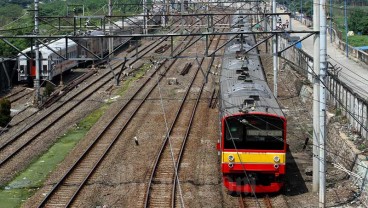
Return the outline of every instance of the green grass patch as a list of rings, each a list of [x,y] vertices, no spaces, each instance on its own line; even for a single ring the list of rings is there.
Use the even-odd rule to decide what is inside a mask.
[[[117,95],[118,95],[122,97],[126,92],[126,90],[130,87],[132,82],[137,80],[141,78],[145,75],[146,71],[150,69],[151,67],[151,65],[149,64],[144,64],[142,67],[134,72],[134,76],[124,81],[120,89],[118,90]]]
[[[349,46],[350,45],[354,47],[363,46],[368,46],[368,35],[356,35],[348,37]]]
[[[337,26],[337,28],[341,31],[343,35],[342,36],[343,41],[345,42],[345,36],[346,32],[345,27],[345,22],[344,13],[342,12],[337,12],[333,13],[333,21]],[[363,46],[367,46],[368,44],[368,35],[358,35],[356,34],[353,36],[348,37],[348,44],[354,47]],[[348,7],[349,11],[353,12],[354,11],[354,7]],[[368,8],[368,6],[364,6],[359,8],[365,9],[366,12]],[[348,28],[348,30],[352,30],[350,29]]]
[[[9,183],[5,187],[1,187],[0,194],[0,207],[12,208],[15,207],[20,207],[22,203],[30,197],[41,187],[48,176],[64,159],[74,147],[87,133],[90,129],[106,111],[111,103],[107,103],[91,113],[65,134],[59,138],[57,142],[44,154],[37,159],[25,170],[17,176]],[[135,76],[125,81],[117,93],[122,96],[130,86],[131,82],[143,77],[147,70],[151,68],[150,64],[144,64],[140,69],[135,72]]]
[[[90,129],[99,119],[109,107],[109,102],[87,116],[74,127],[65,134],[59,138],[57,142],[44,154],[33,162],[29,167],[13,179],[13,180],[0,190],[0,207],[12,208],[15,207],[20,207],[22,203],[30,197],[41,187],[48,176],[57,166],[57,165],[63,161],[65,157],[74,147],[87,133]],[[122,86],[121,92],[124,92],[129,86]]]

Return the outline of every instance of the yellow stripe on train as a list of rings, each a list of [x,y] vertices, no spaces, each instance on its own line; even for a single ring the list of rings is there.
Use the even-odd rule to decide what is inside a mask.
[[[243,152],[222,152],[222,161],[223,163],[227,163],[231,162],[236,163],[240,162],[245,163],[277,163],[281,164],[285,163],[286,158],[286,154],[284,153],[263,153]]]

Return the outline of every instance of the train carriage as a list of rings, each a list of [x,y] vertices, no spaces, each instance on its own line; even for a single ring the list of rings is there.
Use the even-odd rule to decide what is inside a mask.
[[[96,55],[102,57],[109,52],[108,42],[108,38],[104,38],[105,33],[101,30],[92,30],[82,34],[80,34],[81,38],[76,38],[72,40],[68,39],[68,44],[66,44],[65,38],[53,41],[48,43],[48,47],[41,45],[39,49],[40,71],[40,79],[45,80],[51,80],[56,76],[63,72],[71,69],[77,66],[80,62],[75,60],[67,60],[73,58],[96,58]],[[30,47],[22,51],[22,52],[27,55],[30,59],[20,53],[17,60],[18,64],[18,81],[30,81],[36,77],[36,60],[35,52],[32,53],[32,48]],[[124,20],[124,24],[122,21],[118,21],[111,25],[114,27],[114,35],[127,34],[138,34],[143,32],[143,16],[138,16],[137,17],[133,17]],[[126,44],[133,38],[130,37],[115,37],[113,40],[113,48],[117,48]],[[156,24],[160,24],[160,16],[154,15],[150,15],[150,18],[147,23],[151,26]],[[56,54],[61,54],[64,57],[69,59],[64,59]],[[109,29],[109,24],[104,27]],[[100,38],[95,36],[101,36]]]
[[[220,91],[221,101],[220,105],[221,117],[221,134],[218,146],[221,158],[221,168],[224,186],[231,192],[266,193],[279,192],[283,185],[283,176],[285,175],[286,163],[286,120],[277,101],[274,97],[267,83],[265,75],[262,67],[257,49],[254,49],[245,54],[255,42],[254,36],[245,34],[240,38],[233,39],[226,47],[223,60],[220,81]],[[236,24],[241,31],[250,31],[250,28],[245,19]],[[238,14],[234,16],[238,21]]]
[[[39,48],[39,53],[40,75],[40,79],[45,79],[50,80],[54,77],[65,71],[70,69],[78,65],[78,62],[74,60],[65,60],[57,54],[61,54],[61,56],[71,58],[77,58],[77,45],[73,40],[69,40],[66,48],[66,39],[59,39],[48,44],[48,47],[41,45]],[[36,78],[36,57],[35,52],[31,53],[32,49],[28,48],[21,51],[32,59],[29,59],[25,56],[21,54],[18,57],[18,81],[26,81],[30,78]]]

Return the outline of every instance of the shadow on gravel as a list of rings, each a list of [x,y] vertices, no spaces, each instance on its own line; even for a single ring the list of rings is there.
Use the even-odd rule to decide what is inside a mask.
[[[293,196],[302,194],[308,192],[308,189],[302,176],[299,167],[298,167],[294,158],[290,151],[288,151],[287,154],[287,162],[286,173],[285,182],[284,195],[289,196]]]

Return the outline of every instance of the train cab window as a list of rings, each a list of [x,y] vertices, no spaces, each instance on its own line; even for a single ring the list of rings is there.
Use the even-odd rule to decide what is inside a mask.
[[[232,149],[236,148],[238,145],[242,143],[244,134],[245,127],[238,119],[234,118],[228,118],[230,119],[226,119],[225,126],[225,139],[224,148],[227,149],[229,148]],[[235,148],[234,146],[235,144]]]
[[[25,66],[24,65],[20,65],[20,73],[24,73]]]
[[[280,118],[256,115],[251,116],[247,116],[231,117],[226,120],[225,126],[225,130],[224,149],[244,149],[267,150],[280,150],[284,149],[284,145],[283,136],[284,133],[283,128],[283,122]]]

